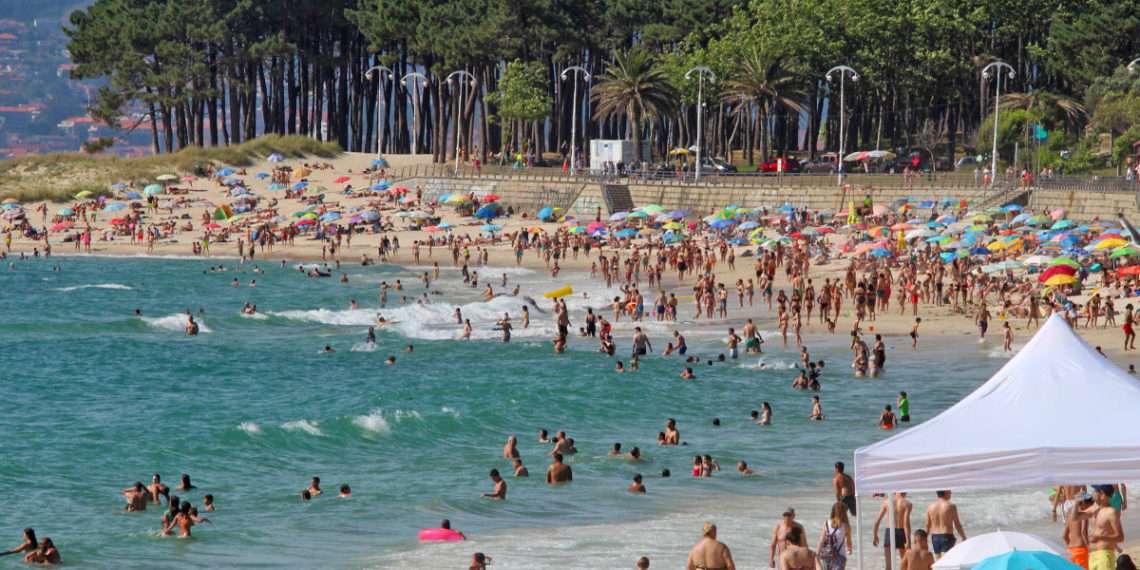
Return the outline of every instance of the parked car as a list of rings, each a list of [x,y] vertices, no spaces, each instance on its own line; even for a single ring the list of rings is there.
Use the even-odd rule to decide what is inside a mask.
[[[817,158],[802,164],[802,171],[806,173],[819,174],[830,174],[836,172],[836,163],[834,158],[815,157]]]
[[[703,173],[734,173],[737,171],[736,167],[719,158],[709,157],[702,157],[701,163]]]
[[[783,173],[799,173],[802,169],[802,165],[796,158],[783,158]],[[758,170],[765,173],[777,173],[779,170],[779,162],[782,158],[771,158],[773,159],[759,165]]]
[[[965,156],[957,160],[955,164],[955,170],[971,170],[979,165],[978,159],[974,156]]]

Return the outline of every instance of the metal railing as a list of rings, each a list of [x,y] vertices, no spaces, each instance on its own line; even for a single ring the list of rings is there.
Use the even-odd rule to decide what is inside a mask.
[[[677,173],[660,170],[645,172],[614,172],[582,170],[573,175],[556,167],[515,168],[508,165],[461,166],[457,175],[453,165],[433,164],[391,169],[385,175],[394,181],[423,178],[562,183],[570,182],[636,185],[656,185],[664,187],[696,187],[752,189],[785,189],[838,187],[834,173],[720,173],[703,171],[700,181],[695,180],[692,172]],[[980,191],[989,196],[1021,187],[1019,180],[1000,178],[992,187],[986,187],[970,172],[956,171],[905,175],[897,173],[850,173],[843,178],[856,192],[868,188],[947,191],[964,190]],[[1058,176],[1036,179],[1031,186],[1031,190],[1117,193],[1140,193],[1140,183],[1121,177],[1088,175],[1084,176]]]

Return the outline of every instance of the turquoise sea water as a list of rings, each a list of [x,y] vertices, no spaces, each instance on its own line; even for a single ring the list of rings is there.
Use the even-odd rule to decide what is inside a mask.
[[[641,554],[677,568],[705,518],[719,521],[743,568],[764,565],[771,524],[789,503],[814,530],[828,508],[831,464],[884,434],[875,425],[879,412],[901,389],[911,393],[912,417],[920,423],[965,395],[1005,362],[970,339],[925,338],[917,356],[902,339],[889,341],[888,375],[874,381],[851,379],[845,335],[807,336],[813,358],[827,360],[821,396],[828,421],[809,423],[810,395],[790,389],[797,353],[769,337],[764,357],[695,368],[699,379],[688,383],[676,377],[684,364],[675,357],[645,359],[638,374],[614,374],[614,360],[596,352],[596,342],[574,338],[566,355],[552,355],[550,315],[532,309],[532,326],[503,346],[491,321],[508,310],[517,321],[524,300],[507,296],[485,303],[447,267],[428,305],[416,305],[422,269],[345,266],[350,283],[304,277],[292,266],[261,262],[262,275],[231,260],[72,258],[20,261],[0,272],[2,361],[0,437],[0,547],[15,546],[25,525],[53,538],[68,563],[82,567],[155,568],[175,567],[460,568],[474,550],[485,550],[501,568],[625,568]],[[201,507],[202,493],[214,493],[218,510],[186,540],[157,537],[162,511],[123,514],[119,490],[157,471],[171,487],[186,472],[200,489],[179,494]],[[535,442],[538,429],[565,430],[577,441],[574,484],[552,490],[542,483],[548,447]],[[729,323],[645,324],[658,350],[676,325],[686,334],[693,353],[714,356]],[[495,504],[479,497],[490,488],[488,469],[511,472],[500,450],[509,434],[517,434],[530,479],[508,478],[509,500]],[[1018,500],[967,510],[967,520],[995,523],[1031,519],[1042,514]],[[467,544],[419,545],[414,534],[446,517],[472,538]],[[507,279],[535,299],[555,285],[544,273],[511,268]],[[576,326],[586,305],[606,297],[601,285],[570,277],[578,293],[570,302]],[[693,454],[711,454],[725,470],[704,481],[690,477]],[[391,321],[374,352],[357,351],[378,311]],[[676,418],[686,446],[659,448],[654,439],[668,417]],[[613,442],[642,447],[646,460],[638,465],[605,456]],[[385,309],[379,307],[377,283],[401,279],[410,301],[402,306],[394,290]],[[451,314],[458,305],[475,326],[477,340],[459,342]],[[202,335],[184,337],[180,312],[204,310]],[[747,417],[764,399],[774,406],[774,426],[758,428]],[[304,505],[297,496],[312,476],[320,476],[327,495]],[[624,491],[634,472],[644,473],[649,496],[633,497]],[[632,325],[622,321],[616,330],[619,357],[628,354]],[[770,315],[759,308],[736,315],[756,317],[761,329],[774,329]],[[743,458],[760,473],[741,478],[733,467]],[[245,301],[257,303],[260,319],[238,315]],[[334,497],[341,482],[353,486],[353,499]],[[502,270],[480,269],[499,288]],[[18,567],[16,557],[6,557],[0,567]],[[205,273],[220,262],[231,271]]]

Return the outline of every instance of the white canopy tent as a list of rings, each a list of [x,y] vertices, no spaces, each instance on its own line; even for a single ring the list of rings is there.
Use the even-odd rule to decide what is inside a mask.
[[[926,492],[948,489],[954,491],[1079,483],[1114,483],[1140,480],[1140,425],[1134,418],[1140,407],[1140,379],[1126,373],[1083,341],[1060,316],[1054,315],[1006,365],[975,391],[934,418],[877,443],[854,451],[856,497],[901,491]]]
[[[1028,344],[981,387],[939,415],[915,427],[855,452],[855,483],[859,495],[897,491],[968,490],[1091,482],[1113,483],[1140,480],[1140,424],[1134,419],[1140,407],[1140,378],[1133,377],[1096,352],[1069,328],[1060,316],[1053,315]]]

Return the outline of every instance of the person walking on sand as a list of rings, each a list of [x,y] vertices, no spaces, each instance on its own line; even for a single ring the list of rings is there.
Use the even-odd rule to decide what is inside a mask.
[[[717,540],[717,526],[710,522],[705,522],[702,532],[702,539],[690,550],[685,567],[686,570],[736,570],[729,546]]]
[[[816,553],[804,545],[803,528],[792,528],[788,533],[787,539],[788,545],[787,549],[781,554],[779,570],[815,570],[818,564]]]
[[[824,523],[817,548],[818,556],[822,570],[844,570],[848,556],[852,555],[851,529],[847,518],[848,506],[842,501],[833,504],[828,520]]]
[[[789,506],[785,510],[782,514],[782,518],[773,529],[769,550],[769,567],[775,568],[777,557],[782,558],[782,554],[788,549],[791,538],[791,531],[797,528],[800,532],[797,537],[803,539],[803,526],[795,520],[796,514],[794,508]],[[806,542],[802,542],[798,545],[806,546]]]
[[[937,500],[927,507],[924,528],[930,537],[932,549],[935,557],[940,558],[956,544],[955,531],[960,535],[963,542],[967,537],[959,518],[957,507],[951,501],[951,491],[947,490],[937,491]]]
[[[1093,495],[1094,505],[1086,509],[1074,509],[1074,518],[1089,521],[1089,570],[1115,570],[1116,551],[1125,538],[1120,519],[1120,513],[1111,506],[1110,502],[1115,490],[1112,485],[1095,485]]]
[[[886,570],[892,570],[892,556],[890,550],[892,540],[900,555],[905,553],[907,546],[907,538],[910,534],[911,528],[910,518],[913,505],[907,498],[905,492],[895,493],[893,498],[885,498],[882,504],[873,526],[872,533],[873,546],[878,546],[880,541],[878,532],[882,522],[887,517],[893,502],[894,512],[893,520],[888,522],[888,526],[883,533],[883,544]]]
[[[932,570],[935,559],[928,549],[927,544],[927,532],[922,529],[916,529],[912,536],[912,547],[901,557],[900,566],[900,570]]]
[[[1075,564],[1083,568],[1087,569],[1089,565],[1089,540],[1088,535],[1089,529],[1088,520],[1077,517],[1067,517],[1062,537],[1064,543],[1070,555],[1069,559]],[[1085,491],[1076,496],[1076,509],[1087,510],[1093,506],[1093,497]]]

